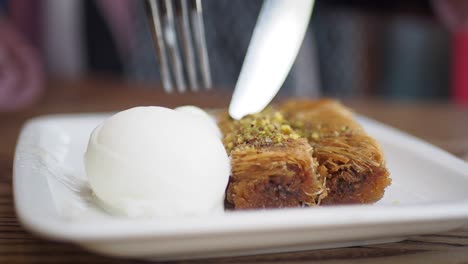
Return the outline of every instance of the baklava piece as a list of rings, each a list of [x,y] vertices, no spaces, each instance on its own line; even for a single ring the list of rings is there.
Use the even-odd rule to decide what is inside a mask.
[[[312,156],[313,150],[306,138],[300,136],[289,124],[280,112],[270,108],[261,113],[245,117],[239,121],[231,120],[226,112],[219,117],[219,125],[223,134],[223,142],[231,160],[232,172],[226,195],[227,202],[235,209],[262,208],[273,208],[311,206],[319,203],[322,198],[326,196],[326,190],[324,186],[324,177],[315,173],[318,165]]]
[[[295,100],[284,103],[280,109],[296,133],[302,137],[307,138],[309,143],[313,148],[312,157],[318,161],[317,173],[326,179],[325,185],[329,194],[322,200],[322,204],[342,204],[373,203],[382,198],[386,187],[391,183],[382,150],[376,141],[367,134],[354,118],[351,111],[336,101],[324,99],[315,101],[299,101]]]

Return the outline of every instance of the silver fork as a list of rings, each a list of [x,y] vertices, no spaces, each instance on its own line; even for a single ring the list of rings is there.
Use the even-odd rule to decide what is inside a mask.
[[[188,78],[188,85],[192,91],[198,91],[200,87],[210,89],[212,85],[211,75],[206,44],[201,0],[146,0],[150,27],[152,31],[157,57],[159,62],[163,86],[166,92],[172,92],[174,89],[174,79],[178,92],[182,93],[187,90],[186,74]],[[181,41],[182,49],[179,48],[179,38]],[[181,55],[181,49],[183,52],[183,58]],[[201,85],[200,84],[199,79],[201,79]]]

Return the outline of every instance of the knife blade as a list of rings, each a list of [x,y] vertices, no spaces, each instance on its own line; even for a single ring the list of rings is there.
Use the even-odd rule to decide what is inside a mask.
[[[238,120],[246,115],[259,112],[267,106],[278,92],[285,80],[294,62],[304,38],[311,15],[314,3],[314,0],[266,0],[262,6],[247,52],[231,101],[229,108],[229,113],[231,117]]]

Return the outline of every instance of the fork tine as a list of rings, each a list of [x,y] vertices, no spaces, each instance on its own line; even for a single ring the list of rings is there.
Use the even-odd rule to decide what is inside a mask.
[[[188,76],[190,87],[192,91],[198,91],[197,71],[195,63],[195,59],[193,39],[192,37],[190,25],[190,19],[187,1],[185,0],[179,0],[180,11],[181,21],[181,27],[184,53],[186,61],[186,68]]]
[[[176,83],[178,91],[182,93],[186,91],[186,84],[184,76],[183,68],[183,63],[180,54],[177,42],[177,31],[175,26],[174,17],[174,12],[171,0],[165,0],[166,14],[165,18],[164,31],[164,36],[170,52],[170,56],[172,63],[173,72],[175,76]]]
[[[210,68],[205,36],[204,24],[202,12],[202,5],[201,0],[192,0],[192,21],[194,32],[194,37],[197,45],[198,57],[200,61],[201,65],[201,72],[202,76],[203,84],[206,89],[211,89],[212,85],[211,73]]]
[[[162,81],[165,91],[169,93],[173,91],[173,85],[170,71],[168,63],[167,52],[165,42],[163,38],[163,34],[161,18],[160,14],[161,8],[156,0],[147,0],[147,4],[149,7],[147,13],[150,21],[149,22],[154,43],[156,49],[158,54],[157,58],[158,58],[160,64],[161,76]]]

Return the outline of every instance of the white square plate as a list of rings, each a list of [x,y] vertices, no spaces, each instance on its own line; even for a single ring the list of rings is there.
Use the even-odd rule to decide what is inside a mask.
[[[83,158],[89,135],[93,128],[109,115],[105,114],[90,115],[64,115],[40,117],[28,122],[22,130],[16,151],[14,169],[14,190],[16,210],[20,220],[26,228],[43,236],[54,239],[74,242],[93,251],[111,255],[165,259],[226,256],[362,245],[401,240],[410,235],[440,232],[460,227],[468,223],[468,164],[433,146],[374,121],[361,117],[359,121],[371,135],[377,139],[383,147],[393,182],[386,191],[383,199],[374,205],[336,206],[330,207],[263,210],[232,212],[216,215],[160,219],[135,219],[110,216],[94,206],[89,197],[90,192],[84,172]]]

